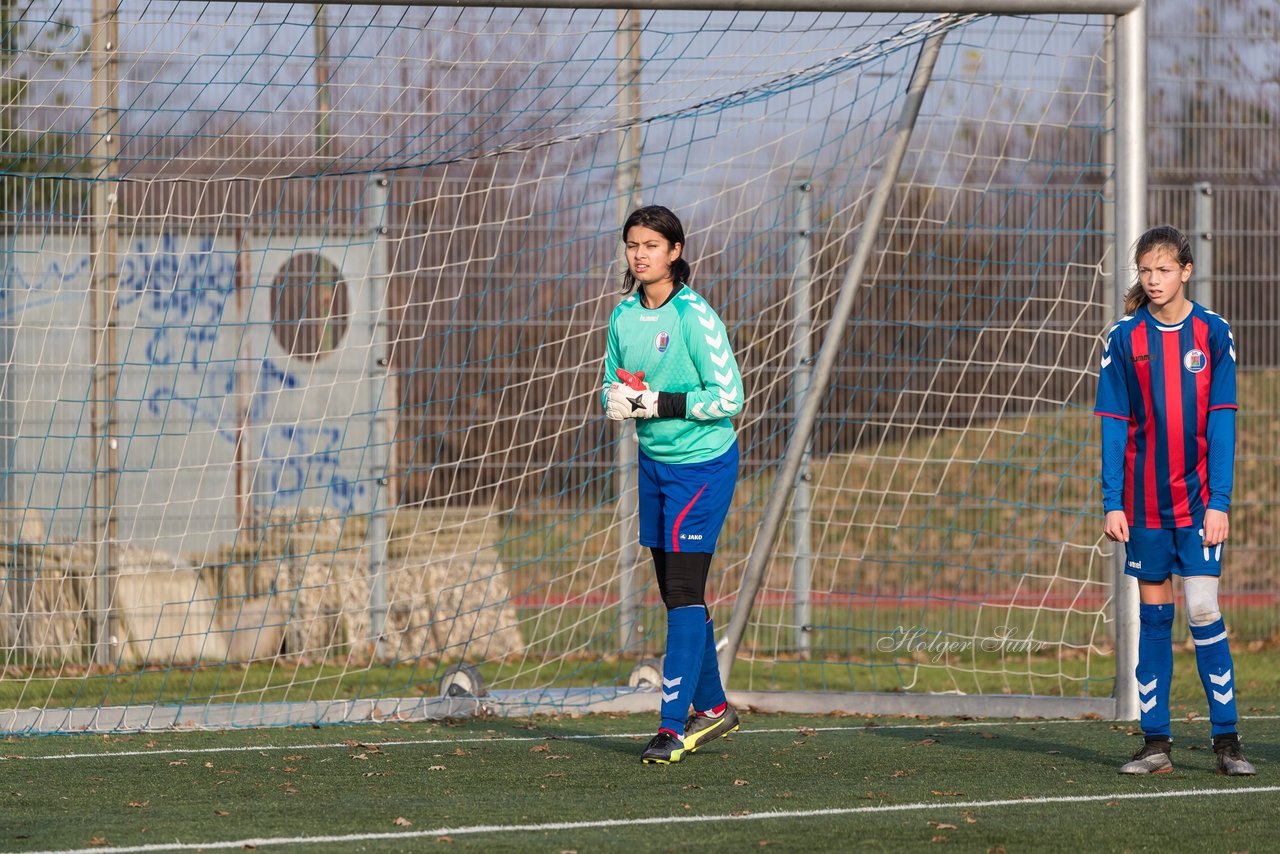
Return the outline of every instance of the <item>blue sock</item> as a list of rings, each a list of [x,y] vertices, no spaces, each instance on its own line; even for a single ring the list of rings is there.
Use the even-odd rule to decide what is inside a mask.
[[[1190,625],[1190,630],[1194,642],[1198,669],[1208,701],[1212,736],[1236,732],[1237,712],[1234,694],[1234,672],[1224,620],[1220,618],[1213,623],[1205,626]]]
[[[1173,665],[1171,632],[1175,614],[1175,604],[1158,605],[1141,603],[1138,657],[1135,673],[1138,684],[1140,716],[1140,725],[1146,737],[1171,737],[1169,699]]]
[[[664,661],[660,727],[682,736],[699,674],[702,667],[705,639],[706,610],[701,604],[675,608],[667,612],[667,649]]]
[[[693,696],[693,707],[695,711],[704,712],[717,707],[727,702],[719,671],[713,620],[708,616],[705,622],[705,644],[700,672]]]

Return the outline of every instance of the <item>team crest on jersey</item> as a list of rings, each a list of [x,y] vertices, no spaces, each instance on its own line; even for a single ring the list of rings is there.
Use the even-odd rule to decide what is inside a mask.
[[[668,333],[664,331],[658,333],[655,339],[655,347],[658,352],[662,353],[668,348],[670,341],[670,337]]]
[[[1198,349],[1193,349],[1184,354],[1183,361],[1184,366],[1190,373],[1199,373],[1206,367],[1207,361],[1205,353]]]

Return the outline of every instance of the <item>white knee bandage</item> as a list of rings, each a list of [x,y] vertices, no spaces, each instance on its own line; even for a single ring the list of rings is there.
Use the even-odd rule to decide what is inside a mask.
[[[1217,597],[1219,578],[1211,576],[1192,576],[1184,579],[1184,588],[1188,613],[1188,620],[1191,626],[1206,626],[1217,622],[1221,617]]]

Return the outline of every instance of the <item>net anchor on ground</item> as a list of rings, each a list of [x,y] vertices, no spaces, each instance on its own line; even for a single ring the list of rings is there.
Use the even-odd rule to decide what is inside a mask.
[[[439,694],[443,697],[485,697],[488,693],[485,682],[479,670],[475,666],[467,664],[457,664],[449,667],[441,678],[439,684]]]
[[[628,676],[627,684],[629,688],[644,690],[660,688],[662,682],[663,662],[662,658],[647,658],[639,661]]]

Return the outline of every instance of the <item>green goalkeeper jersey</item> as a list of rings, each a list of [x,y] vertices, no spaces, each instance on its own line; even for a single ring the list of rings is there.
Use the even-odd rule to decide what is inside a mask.
[[[665,463],[700,463],[720,456],[736,441],[736,431],[729,419],[742,411],[744,393],[742,381],[725,326],[719,316],[700,295],[687,286],[678,286],[667,301],[657,309],[645,309],[637,292],[628,296],[614,310],[609,321],[601,400],[603,405],[610,383],[619,382],[616,371],[621,368],[632,373],[643,371],[644,380],[653,391],[686,394],[685,417],[637,419],[636,428],[641,449],[649,458]]]

